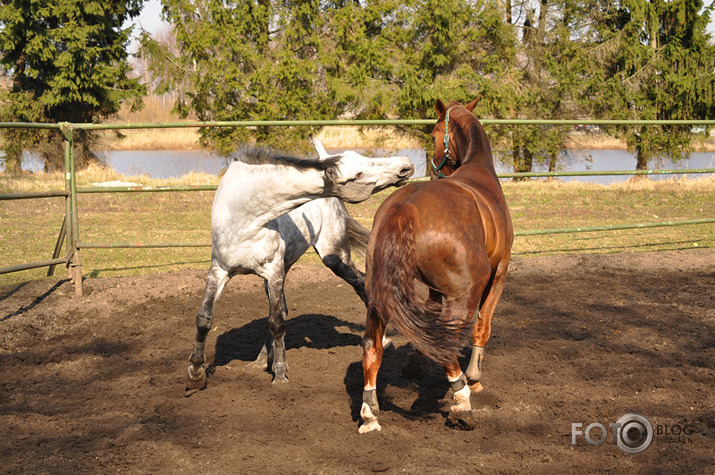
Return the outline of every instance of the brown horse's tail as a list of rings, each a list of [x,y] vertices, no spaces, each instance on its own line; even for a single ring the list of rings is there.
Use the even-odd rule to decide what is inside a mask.
[[[421,281],[415,254],[415,209],[410,205],[400,203],[393,206],[383,220],[384,225],[373,231],[376,245],[372,255],[371,266],[368,270],[367,293],[370,311],[375,311],[385,326],[389,321],[423,354],[437,363],[445,364],[453,362],[460,347],[460,334],[471,324],[463,320],[444,321],[440,318],[441,310],[429,308],[417,294],[414,280]]]

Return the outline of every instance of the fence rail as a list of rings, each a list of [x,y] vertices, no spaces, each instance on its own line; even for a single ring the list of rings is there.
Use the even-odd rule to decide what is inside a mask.
[[[73,130],[108,130],[211,127],[306,126],[383,126],[410,125],[414,126],[435,124],[432,119],[369,120],[348,120],[303,120],[271,121],[140,123],[115,124],[43,123],[0,122],[0,128],[39,129],[52,129],[61,131],[64,138],[65,189],[53,191],[0,194],[0,201],[61,197],[65,198],[65,216],[52,259],[9,266],[0,268],[0,274],[49,266],[48,276],[52,273],[55,266],[61,264],[67,265],[77,294],[82,295],[80,249],[121,248],[202,247],[211,247],[211,242],[82,242],[79,238],[79,222],[77,208],[77,195],[88,193],[114,193],[212,191],[216,189],[217,185],[179,186],[85,187],[77,188],[73,148]],[[715,120],[594,120],[586,119],[564,120],[498,119],[484,119],[480,122],[485,125],[551,125],[555,126],[594,125],[614,126],[621,125],[680,125],[684,126],[715,125]],[[715,173],[715,168],[703,169],[635,170],[564,172],[503,173],[497,176],[501,178],[585,176],[691,174]],[[715,219],[698,219],[649,223],[516,231],[516,236],[587,232],[714,223]],[[66,241],[66,253],[61,257],[62,241]]]

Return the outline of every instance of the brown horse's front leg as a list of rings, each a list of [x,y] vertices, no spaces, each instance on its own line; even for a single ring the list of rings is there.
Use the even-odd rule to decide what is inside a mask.
[[[473,430],[476,424],[470,401],[471,392],[465,376],[460,369],[458,361],[456,359],[452,364],[443,366],[453,393],[454,403],[450,408],[448,418],[448,422],[455,427],[464,430]]]
[[[384,350],[382,342],[382,338],[384,334],[384,327],[379,318],[373,310],[369,310],[367,315],[366,330],[363,340],[363,355],[362,360],[364,376],[364,384],[363,399],[360,413],[363,423],[359,428],[359,433],[366,433],[375,430],[381,431],[381,427],[376,419],[379,412],[379,407],[376,390],[376,381]]]
[[[484,390],[481,382],[482,370],[482,364],[484,356],[485,347],[489,339],[491,331],[491,322],[494,311],[504,289],[506,275],[510,257],[508,254],[498,265],[488,293],[480,309],[476,323],[473,327],[472,339],[473,345],[471,359],[465,374],[472,392],[478,392]]]

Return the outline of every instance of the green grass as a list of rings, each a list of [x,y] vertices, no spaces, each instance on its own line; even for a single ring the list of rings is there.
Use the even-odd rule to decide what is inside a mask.
[[[516,231],[535,229],[590,226],[707,218],[715,217],[715,177],[689,180],[679,179],[656,182],[647,179],[607,186],[576,183],[533,181],[516,183],[508,182],[503,185]],[[210,214],[213,192],[80,194],[78,198],[80,242],[109,242],[210,241]],[[715,246],[715,224],[539,236],[516,237],[513,249],[514,254],[528,257],[565,253],[604,253],[685,249]],[[64,215],[64,198],[44,198],[31,200],[0,201],[0,267],[50,259]],[[210,257],[210,248],[135,248],[131,249],[86,249],[81,252],[82,274],[90,278],[116,277],[190,269],[207,270]],[[132,181],[148,185],[173,184],[217,184],[218,178],[210,175],[193,175],[183,179],[164,181],[141,177],[124,177],[99,169],[92,168],[78,174],[78,186],[87,186],[95,182],[114,180]],[[16,177],[0,174],[0,193],[62,189],[64,185],[61,174],[27,174]],[[390,190],[377,194],[362,204],[348,206],[352,215],[369,228],[377,207],[389,194]],[[0,285],[12,284],[45,277],[47,267],[0,275]],[[321,265],[313,251],[302,258],[302,264]],[[63,277],[67,274],[60,266],[54,274]]]

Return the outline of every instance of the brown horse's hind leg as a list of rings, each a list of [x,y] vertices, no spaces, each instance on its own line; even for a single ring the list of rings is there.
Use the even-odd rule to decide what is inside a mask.
[[[363,355],[362,360],[364,376],[364,384],[363,399],[360,413],[363,423],[359,428],[359,433],[366,433],[375,430],[381,431],[381,427],[376,419],[379,412],[376,389],[376,381],[384,350],[382,339],[384,335],[384,327],[374,310],[369,310],[366,323],[366,330],[363,340]]]
[[[448,423],[457,428],[464,430],[473,430],[476,424],[471,406],[470,399],[471,392],[465,376],[460,369],[458,361],[456,359],[452,364],[443,366],[450,384],[454,400],[454,404],[450,408],[448,418]]]
[[[496,307],[504,288],[506,274],[509,262],[509,255],[507,255],[498,265],[488,293],[481,307],[477,322],[473,327],[472,339],[473,345],[471,358],[466,373],[469,385],[473,392],[478,392],[484,388],[480,382],[482,374],[482,363],[484,356],[484,349],[489,339],[491,331],[491,320]]]

